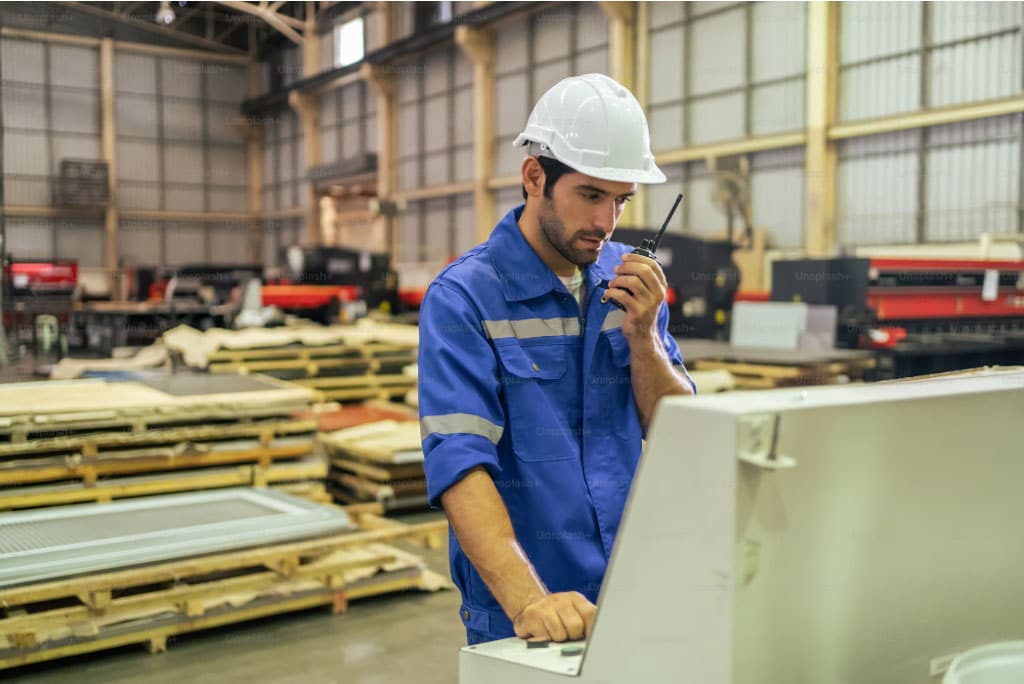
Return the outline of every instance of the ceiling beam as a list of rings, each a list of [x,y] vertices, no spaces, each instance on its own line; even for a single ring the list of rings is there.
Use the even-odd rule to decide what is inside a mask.
[[[131,17],[119,15],[85,2],[60,2],[61,5],[67,6],[81,12],[126,25],[158,35],[214,51],[225,53],[246,54],[241,50],[179,30],[160,26],[152,22]]]
[[[262,18],[269,25],[284,35],[299,46],[303,45],[303,37],[292,28],[288,22],[282,20],[286,18],[276,13],[269,12],[267,7],[261,5],[258,6],[251,3],[238,0],[221,0],[220,4],[232,9]]]

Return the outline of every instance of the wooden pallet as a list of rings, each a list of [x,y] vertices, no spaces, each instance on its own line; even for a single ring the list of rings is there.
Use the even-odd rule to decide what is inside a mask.
[[[767,389],[779,387],[825,385],[845,382],[862,378],[866,370],[873,366],[871,359],[861,362],[839,361],[818,364],[794,365],[751,363],[745,362],[701,359],[694,362],[694,369],[699,370],[726,370],[735,378],[736,389]]]
[[[411,526],[384,522],[370,512],[352,517],[372,528],[361,532],[151,564],[141,567],[31,584],[0,590],[0,669],[137,643],[147,643],[151,652],[164,651],[169,636],[327,604],[335,613],[344,612],[350,600],[407,589],[436,590],[450,586],[446,579],[426,569],[419,557],[385,543],[401,539],[414,540],[437,549],[448,529],[444,521]]]
[[[416,386],[416,380],[407,376],[398,374],[388,374],[384,375],[369,375],[346,377],[322,377],[297,380],[294,382],[313,389],[316,393],[319,401],[356,401],[379,400],[385,401],[404,396],[408,391]]]
[[[415,355],[416,348],[405,345],[368,343],[363,345],[338,344],[317,346],[293,345],[280,347],[241,349],[223,349],[210,353],[207,357],[210,364],[258,362],[262,361],[301,360],[307,361],[323,359],[338,359],[343,358],[369,360],[393,357],[406,359],[410,353]]]
[[[173,471],[155,475],[117,477],[99,480],[91,485],[80,482],[68,484],[51,484],[40,486],[10,487],[0,490],[0,511],[78,503],[104,503],[119,499],[151,495],[239,486],[266,486],[281,483],[291,483],[325,479],[328,465],[320,458],[310,458],[294,462],[274,463],[267,466],[256,464],[233,467],[204,468]]]

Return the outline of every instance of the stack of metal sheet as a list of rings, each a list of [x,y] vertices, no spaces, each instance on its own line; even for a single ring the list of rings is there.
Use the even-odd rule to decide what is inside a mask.
[[[310,390],[265,377],[185,375],[156,375],[136,381],[73,380],[0,385],[0,510],[101,501],[134,496],[243,485],[315,481],[322,484],[327,466],[314,454],[316,423],[308,413],[315,396]]]
[[[389,510],[427,507],[428,500],[418,420],[399,421],[384,420],[322,434],[320,440],[330,461],[328,488],[338,503],[380,502]]]
[[[427,570],[421,558],[380,542],[394,539],[428,537],[436,547],[445,531],[443,522],[408,526],[368,516],[384,528],[360,532],[344,510],[261,489],[243,488],[160,496],[129,501],[56,507],[6,514],[0,518],[0,669],[133,643],[148,643],[153,651],[164,649],[167,636],[325,604],[342,613],[351,599],[411,589],[430,590],[448,587],[447,580]]]
[[[394,399],[404,396],[416,387],[416,378],[402,371],[411,364],[415,364],[418,344],[418,329],[414,326],[360,321],[360,325],[332,326],[303,325],[283,328],[233,331],[215,329],[202,332],[183,326],[164,333],[163,344],[182,357],[189,366],[215,373],[259,373],[286,380],[314,389],[321,401],[357,401],[375,399]]]

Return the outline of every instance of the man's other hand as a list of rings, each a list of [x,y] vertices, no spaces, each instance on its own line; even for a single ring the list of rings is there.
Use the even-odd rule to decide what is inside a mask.
[[[590,633],[597,607],[579,592],[564,592],[546,595],[530,604],[514,619],[513,624],[517,636],[523,639],[540,640],[559,642],[582,639]]]

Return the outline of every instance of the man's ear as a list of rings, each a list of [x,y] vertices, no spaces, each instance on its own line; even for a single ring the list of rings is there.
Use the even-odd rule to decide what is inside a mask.
[[[521,172],[522,182],[528,196],[539,198],[543,196],[544,187],[546,176],[543,168],[538,161],[536,157],[529,156],[524,159],[521,168]]]

